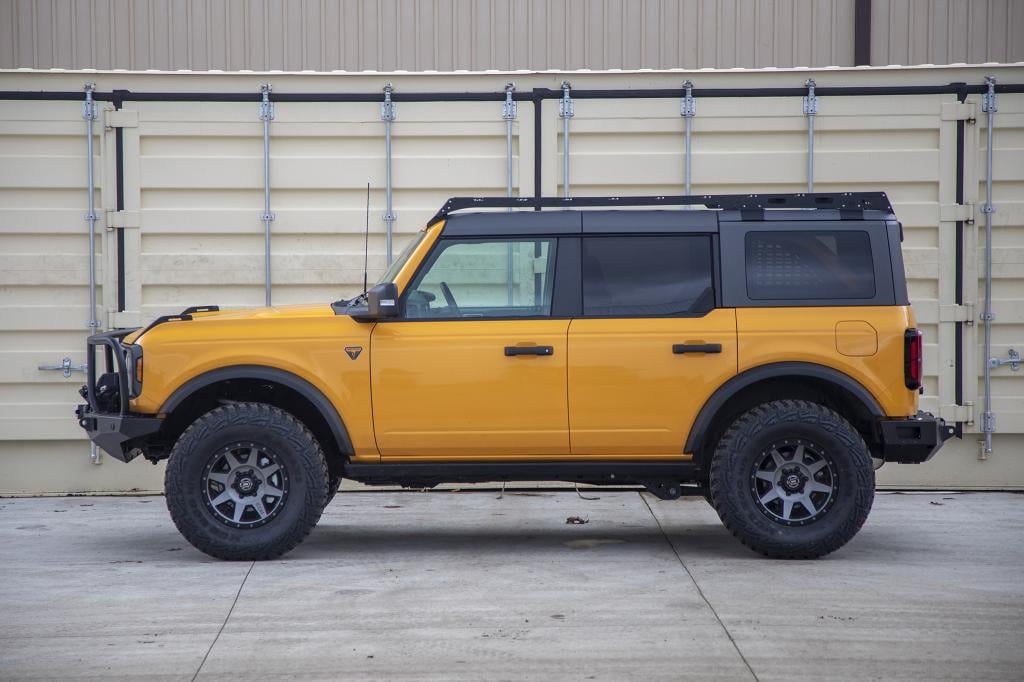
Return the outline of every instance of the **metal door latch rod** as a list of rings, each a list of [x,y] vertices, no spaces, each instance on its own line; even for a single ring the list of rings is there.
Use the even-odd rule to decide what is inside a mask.
[[[396,105],[391,98],[393,87],[391,82],[387,82],[384,87],[384,98],[380,108],[380,117],[385,125],[385,153],[386,175],[385,191],[386,197],[386,209],[383,218],[386,225],[386,262],[389,267],[393,259],[393,226],[396,219],[393,209],[392,160],[392,125],[396,118]]]
[[[681,115],[684,119],[685,133],[684,181],[685,191],[685,195],[691,196],[691,168],[692,150],[691,145],[692,121],[695,115],[695,101],[693,95],[693,83],[688,80],[683,83],[684,92],[684,96],[681,101],[680,110]]]
[[[508,82],[505,87],[505,99],[502,109],[502,117],[506,125],[506,157],[507,197],[512,198],[514,185],[513,178],[513,123],[517,117],[517,103],[513,98],[515,87],[514,82]],[[506,295],[507,305],[512,306],[514,300],[513,269],[514,265],[513,248],[512,242],[508,242],[506,246],[506,272],[507,276]],[[506,210],[511,213],[514,209],[510,207]]]
[[[512,81],[505,86],[505,99],[502,109],[502,117],[506,124],[506,155],[507,197],[513,197],[513,124],[517,117],[517,102],[514,101],[513,96],[515,89],[515,84]]]
[[[269,143],[269,125],[275,116],[275,110],[274,103],[269,99],[273,88],[268,82],[261,86],[262,99],[259,110],[259,117],[263,124],[263,159],[264,181],[264,209],[259,219],[264,223],[265,241],[265,304],[269,307],[272,301],[271,266],[271,223],[275,218],[270,207],[270,166]]]
[[[74,364],[70,357],[63,357],[61,364],[55,364],[39,365],[38,369],[42,371],[62,371],[64,377],[69,378],[73,372],[86,372],[88,367],[86,363]]]
[[[87,324],[93,334],[98,330],[99,324],[97,313],[96,253],[95,249],[96,223],[99,218],[95,206],[94,149],[94,123],[98,115],[97,106],[93,98],[96,83],[86,83],[84,87],[85,97],[82,106],[82,116],[86,123],[87,147],[87,213],[85,217],[88,226],[89,248],[88,246],[89,262],[88,268],[89,276],[90,317]]]
[[[563,95],[559,102],[559,115],[563,122],[563,198],[570,198],[570,162],[569,139],[569,121],[574,115],[574,103],[570,95],[570,85],[568,81],[563,81],[561,85]]]
[[[984,434],[984,441],[980,458],[985,459],[992,454],[992,434],[996,430],[995,417],[992,411],[991,380],[991,370],[1002,365],[1004,361],[992,357],[991,340],[991,328],[994,317],[992,310],[992,214],[994,210],[992,205],[993,141],[994,115],[997,110],[997,101],[995,91],[996,79],[991,76],[986,76],[987,93],[982,96],[982,110],[987,114],[986,183],[986,201],[982,211],[985,217],[985,249],[984,308],[981,316],[984,330],[984,356],[986,360],[983,367],[984,407],[982,418],[982,430]],[[1013,360],[1015,353],[1011,348],[1010,360],[1005,362],[1015,370],[1019,367],[1019,354],[1015,363]]]
[[[814,118],[818,112],[818,99],[815,93],[816,84],[814,79],[808,79],[805,83],[809,93],[803,99],[803,113],[807,117],[808,135],[807,158],[807,182],[808,192],[813,192],[814,180]]]

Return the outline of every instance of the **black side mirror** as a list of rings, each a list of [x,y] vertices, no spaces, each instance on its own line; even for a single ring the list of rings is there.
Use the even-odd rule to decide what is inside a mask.
[[[367,308],[368,316],[373,319],[379,319],[397,317],[399,313],[397,285],[391,281],[373,286],[367,293]]]

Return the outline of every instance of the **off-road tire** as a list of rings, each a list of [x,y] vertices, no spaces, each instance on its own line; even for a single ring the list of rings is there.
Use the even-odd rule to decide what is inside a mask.
[[[342,477],[332,472],[329,473],[328,488],[324,506],[326,507],[333,500],[340,488],[342,481]]]
[[[842,547],[858,532],[869,514],[874,496],[875,478],[869,451],[858,431],[837,413],[817,403],[794,400],[781,400],[760,405],[741,415],[722,436],[713,455],[710,471],[710,500],[724,524],[744,545],[771,558],[800,559],[820,558]],[[754,476],[757,463],[768,447],[787,439],[800,439],[817,444],[831,461],[835,484],[831,506],[819,517],[802,525],[788,525],[769,517],[756,497]]]
[[[195,420],[179,438],[169,456],[165,477],[166,502],[172,519],[180,532],[194,547],[213,557],[229,560],[264,560],[279,557],[297,546],[309,533],[320,518],[328,493],[328,471],[323,451],[315,437],[299,420],[281,409],[261,403],[233,403],[214,409]],[[221,450],[235,442],[259,443],[271,449],[288,475],[288,488],[279,511],[261,526],[245,528],[230,527],[220,520],[208,505],[203,488],[209,463]]]

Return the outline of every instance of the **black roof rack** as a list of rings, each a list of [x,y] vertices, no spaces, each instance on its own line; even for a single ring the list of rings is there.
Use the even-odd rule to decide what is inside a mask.
[[[817,209],[876,210],[892,213],[892,208],[885,192],[847,192],[843,193],[792,193],[671,196],[667,195],[637,196],[579,197],[566,198],[542,197],[451,197],[429,221],[427,225],[433,225],[453,212],[470,208],[532,208],[538,210],[546,208],[605,207],[611,208],[621,206],[675,206],[700,205],[712,209]]]

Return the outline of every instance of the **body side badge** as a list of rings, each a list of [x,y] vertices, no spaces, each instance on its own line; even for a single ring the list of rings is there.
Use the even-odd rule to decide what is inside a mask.
[[[362,346],[346,346],[344,349],[346,353],[352,360],[356,360],[362,352]]]

